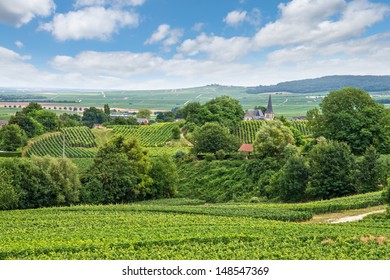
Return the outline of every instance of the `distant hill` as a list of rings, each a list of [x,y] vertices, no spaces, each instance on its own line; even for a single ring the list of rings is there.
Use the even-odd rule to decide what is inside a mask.
[[[370,92],[390,90],[390,76],[373,76],[367,75],[363,76],[345,75],[337,75],[333,76],[327,76],[319,78],[282,82],[275,85],[267,86],[248,87],[247,92],[253,94],[271,92],[286,92],[299,93],[322,92],[338,89],[349,86],[361,88]]]

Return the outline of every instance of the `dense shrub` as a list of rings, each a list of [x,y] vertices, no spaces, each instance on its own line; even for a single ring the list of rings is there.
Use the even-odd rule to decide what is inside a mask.
[[[269,196],[278,198],[282,201],[287,202],[294,202],[303,201],[306,187],[308,181],[309,171],[305,164],[304,160],[299,157],[290,157],[281,170],[279,170],[271,180],[270,184],[270,188],[268,190]]]
[[[329,141],[316,145],[311,151],[308,156],[310,172],[307,194],[310,198],[319,199],[327,199],[349,195],[356,193],[355,180],[355,159],[348,145],[346,144],[333,141]]]
[[[20,208],[22,209],[55,206],[70,205],[78,202],[80,185],[76,166],[69,159],[58,159],[47,157],[42,158],[4,160],[0,162],[0,169],[7,174],[6,179],[3,183],[6,187],[1,189],[9,194],[9,199],[7,209]]]

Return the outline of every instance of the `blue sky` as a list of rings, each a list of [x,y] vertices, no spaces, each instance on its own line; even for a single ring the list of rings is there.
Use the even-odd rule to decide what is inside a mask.
[[[0,0],[0,87],[38,88],[119,89],[151,89],[192,87],[215,83],[226,85],[248,86],[273,84],[282,81],[343,74],[366,75],[390,75],[390,0],[298,0],[287,1],[265,0],[62,0]]]

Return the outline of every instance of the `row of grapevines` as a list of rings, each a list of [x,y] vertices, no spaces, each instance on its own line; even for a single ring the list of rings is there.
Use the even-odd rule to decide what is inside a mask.
[[[96,147],[96,143],[93,135],[89,128],[85,127],[75,127],[73,128],[67,128],[62,131],[64,132],[59,132],[47,134],[37,138],[36,140],[29,144],[26,150],[26,156],[45,156],[47,155],[55,157],[60,157],[64,155],[71,158],[85,158],[94,157],[97,151],[86,148],[91,148]]]
[[[88,127],[71,127],[69,128],[63,128],[62,131],[65,135],[65,139],[69,146],[74,147],[81,147],[90,148],[97,147],[94,134],[92,132]]]
[[[242,143],[247,143],[249,144],[254,142],[256,134],[259,130],[265,123],[264,121],[250,120],[248,121],[242,121],[239,125],[237,129],[236,134]]]
[[[160,123],[158,124],[139,126],[117,125],[111,126],[116,134],[124,135],[122,136],[127,137],[133,137],[137,138],[141,145],[145,147],[159,147],[164,146],[166,142],[172,139],[172,129],[178,124],[172,123]]]
[[[293,122],[292,121],[292,126],[298,130],[303,136],[308,136],[312,135],[312,131],[308,126],[308,121],[302,120],[298,120]]]
[[[380,260],[389,259],[390,241],[390,220],[382,216],[360,222],[333,225],[321,224],[304,224],[274,221],[242,217],[224,217],[211,215],[177,214],[144,211],[146,205],[112,205],[108,206],[85,206],[54,208],[18,211],[0,211],[0,228],[2,229],[0,259],[59,259],[63,260],[78,259],[82,260],[91,259],[173,259],[222,259],[226,260],[245,259],[279,259],[308,260],[351,259],[358,260],[371,259]],[[188,207],[182,204],[182,208]]]

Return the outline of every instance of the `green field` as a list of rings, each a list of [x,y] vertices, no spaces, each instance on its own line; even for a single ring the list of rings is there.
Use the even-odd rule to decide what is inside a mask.
[[[112,108],[137,109],[166,110],[171,110],[172,108],[184,106],[187,102],[199,102],[204,103],[219,96],[226,95],[234,98],[238,100],[245,110],[257,106],[266,106],[268,101],[268,94],[247,94],[244,87],[229,87],[207,86],[205,87],[170,90],[131,91],[117,91],[75,92],[40,92],[39,95],[44,96],[53,101],[60,100],[81,101],[78,103],[61,103],[62,106],[79,106],[88,107],[93,106],[102,108],[106,103]],[[313,94],[287,94],[281,94],[273,95],[273,102],[274,110],[277,116],[283,115],[289,117],[305,115],[308,110],[313,108],[318,105],[321,99],[309,99],[305,97]],[[5,110],[13,110],[9,109],[0,108],[0,115]],[[316,94],[314,95],[324,95],[325,93]]]
[[[170,110],[176,107],[182,107],[188,102],[198,101],[204,103],[219,96],[226,95],[234,98],[238,100],[245,110],[259,106],[266,106],[268,101],[268,94],[250,94],[246,93],[246,88],[242,87],[212,86],[203,86],[205,87],[169,90],[108,91],[78,91],[34,92],[30,93],[46,97],[51,101],[62,100],[76,101],[79,103],[60,103],[61,106],[79,106],[88,107],[93,106],[103,108],[104,104],[108,104],[112,108],[137,109],[166,110]],[[273,94],[273,108],[277,116],[293,117],[306,115],[307,111],[317,106],[321,102],[322,98],[309,98],[313,96],[325,96],[327,92],[298,94],[286,93]],[[389,92],[376,92],[374,98],[377,100],[388,98]],[[10,110],[14,112],[18,109],[5,109],[0,106],[0,120],[2,115],[9,114]],[[60,111],[62,113],[68,111]],[[10,94],[5,92],[4,94]]]
[[[377,214],[362,221],[342,224],[313,224],[267,220],[257,217],[263,212],[258,209],[268,209],[276,215],[295,211],[288,205],[252,205],[208,205],[196,200],[181,200],[173,199],[125,205],[91,206],[79,206],[30,210],[0,211],[0,218],[0,259],[140,259],[251,259],[359,259],[390,259],[390,219],[384,214]],[[320,207],[321,201],[306,208],[307,213]],[[336,201],[326,203],[335,205],[345,203]],[[237,207],[245,210],[236,211]]]

